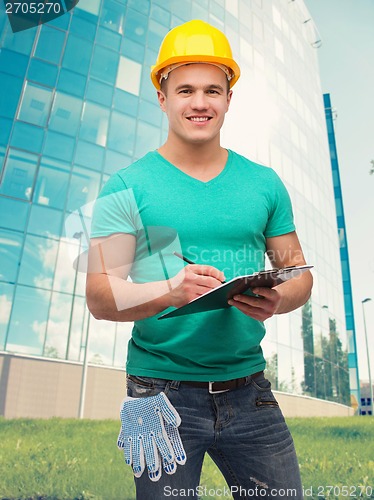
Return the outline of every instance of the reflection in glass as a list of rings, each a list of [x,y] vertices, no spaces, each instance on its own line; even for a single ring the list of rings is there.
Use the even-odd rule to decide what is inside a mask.
[[[100,174],[80,167],[74,167],[69,188],[67,204],[66,209],[69,211],[73,211],[84,206],[84,205],[95,200],[98,194],[100,179]]]
[[[145,154],[150,150],[157,149],[160,145],[160,129],[153,126],[143,122],[139,120],[138,123],[137,138],[135,154],[138,159]]]
[[[124,33],[124,27],[123,27],[125,16],[126,6],[122,6],[112,1],[108,0],[104,4],[102,10],[100,23],[107,28],[117,32],[123,35]]]
[[[39,58],[51,62],[55,64],[59,64],[61,56],[66,34],[62,31],[52,28],[44,24],[41,28],[39,36],[38,41],[34,55]]]
[[[141,76],[142,65],[125,57],[121,56],[118,71],[116,86],[118,88],[125,91],[138,96],[139,95]]]
[[[42,350],[46,329],[49,306],[50,292],[43,290],[18,285],[16,291],[11,317],[6,348],[8,350],[31,354],[42,354]]]
[[[7,228],[19,231],[23,231],[26,225],[30,204],[26,202],[0,196],[0,227]]]
[[[39,204],[62,209],[64,207],[69,179],[70,165],[47,157],[42,158],[36,182],[33,201]]]
[[[52,130],[58,131],[71,136],[76,136],[78,129],[82,106],[82,101],[79,99],[60,92],[56,92],[53,104],[49,127]]]
[[[23,235],[15,232],[2,229],[0,232],[0,280],[4,281],[15,282],[17,274],[23,240]]]
[[[30,65],[28,70],[27,79],[32,81],[37,82],[49,87],[54,87],[56,83],[58,72],[58,67],[49,63],[33,58],[30,60]]]
[[[89,71],[89,67],[92,53],[92,42],[85,40],[74,35],[70,34],[65,48],[63,62],[64,67],[71,70],[84,75],[87,75]]]
[[[63,213],[59,210],[53,209],[54,208],[44,207],[36,204],[32,206],[28,226],[28,232],[31,233],[42,236],[57,238],[60,236],[62,223],[62,217]]]
[[[90,102],[85,102],[83,109],[82,122],[80,130],[80,137],[90,142],[92,142],[102,146],[106,146],[108,128],[109,114],[109,110],[106,108]]]
[[[91,68],[91,75],[101,80],[110,84],[114,84],[116,79],[118,67],[118,63],[119,55],[112,50],[96,45],[94,51],[92,63]]]
[[[44,147],[44,154],[48,156],[69,162],[73,160],[73,156],[75,144],[75,138],[69,137],[65,135],[55,132],[51,130],[48,130],[46,139]]]
[[[14,285],[4,283],[0,281],[0,349],[5,349],[5,340],[7,328],[8,323],[11,312],[11,308],[13,300]]]
[[[4,73],[0,72],[1,89],[0,96],[0,115],[13,119],[16,111],[22,90],[23,80],[14,76],[8,75]]]
[[[29,82],[26,83],[18,116],[18,119],[40,126],[44,126],[46,125],[50,110],[52,95],[52,91]]]
[[[42,148],[44,136],[44,129],[37,126],[21,122],[16,120],[14,127],[13,132],[10,143],[12,147],[23,149],[36,153],[40,153]]]
[[[126,16],[125,25],[125,32],[127,37],[141,44],[145,45],[148,21],[147,17],[129,8],[128,8]]]
[[[5,163],[5,169],[0,182],[0,194],[5,194],[9,196],[30,201],[31,197],[37,165],[38,157],[28,153],[11,149]]]
[[[58,242],[54,240],[39,237],[28,234],[26,237],[19,275],[18,282],[22,284],[42,288],[51,289],[53,280],[54,270],[57,254]]]
[[[82,140],[78,142],[75,157],[75,163],[97,171],[101,171],[105,150],[106,149],[95,144],[89,143]]]
[[[136,120],[129,116],[114,111],[112,114],[107,145],[110,149],[132,156],[134,153],[134,145],[136,124]]]

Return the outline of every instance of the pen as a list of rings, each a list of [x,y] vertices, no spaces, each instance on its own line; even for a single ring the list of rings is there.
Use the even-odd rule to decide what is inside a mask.
[[[175,251],[172,253],[177,257],[181,259],[187,263],[190,264],[194,264],[196,263],[192,261],[186,257],[179,253]],[[223,284],[226,282],[224,281],[221,283]]]
[[[192,261],[186,257],[179,253],[175,251],[174,250],[173,254],[184,261],[189,264],[194,264],[196,263]]]

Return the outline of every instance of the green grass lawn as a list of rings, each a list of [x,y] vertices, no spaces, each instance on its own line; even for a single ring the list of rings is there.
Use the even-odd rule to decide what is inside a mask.
[[[80,499],[131,500],[135,498],[131,469],[125,465],[122,453],[115,447],[119,424],[113,421],[68,420],[62,419],[38,420],[0,420],[0,499],[51,499],[67,500]],[[327,418],[288,419],[298,453],[306,499],[374,498],[374,419],[367,417]],[[207,459],[204,464],[201,483],[209,490],[217,490],[225,486],[224,480],[211,461]],[[206,498],[232,498],[217,495]]]

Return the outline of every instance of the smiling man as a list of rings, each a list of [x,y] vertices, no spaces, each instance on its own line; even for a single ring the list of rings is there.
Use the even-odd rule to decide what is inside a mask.
[[[138,500],[159,500],[173,492],[173,498],[198,498],[201,471],[205,453],[210,455],[224,476],[234,498],[284,497],[302,499],[300,476],[292,438],[263,371],[266,365],[260,344],[265,334],[264,321],[275,314],[287,313],[303,305],[311,294],[312,278],[309,272],[274,288],[256,288],[253,295],[236,295],[224,309],[159,320],[160,313],[170,307],[180,307],[231,278],[263,269],[266,253],[275,268],[306,264],[295,230],[289,196],[283,184],[275,172],[220,146],[220,131],[232,97],[232,88],[240,76],[240,70],[232,56],[230,45],[222,32],[203,21],[191,21],[173,29],[166,35],[151,73],[159,104],[169,121],[168,140],[156,151],[152,151],[127,168],[119,171],[104,186],[94,210],[87,282],[87,304],[96,318],[114,321],[134,321],[127,362],[127,396],[121,407],[121,429],[117,444],[124,450],[126,462],[133,467]],[[186,265],[172,254],[176,250],[198,263]]]

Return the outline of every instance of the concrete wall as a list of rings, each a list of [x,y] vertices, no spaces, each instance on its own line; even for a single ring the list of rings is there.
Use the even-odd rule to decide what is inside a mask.
[[[5,353],[0,353],[0,415],[10,418],[28,417],[41,418],[57,417],[74,418],[78,416],[82,370],[82,364],[57,360]],[[94,419],[118,419],[120,404],[125,395],[125,370],[89,365],[88,369],[84,417]],[[311,416],[344,416],[353,415],[353,409],[339,404],[328,402],[313,398],[282,393],[274,391],[282,409],[286,417],[298,416],[302,417]]]

